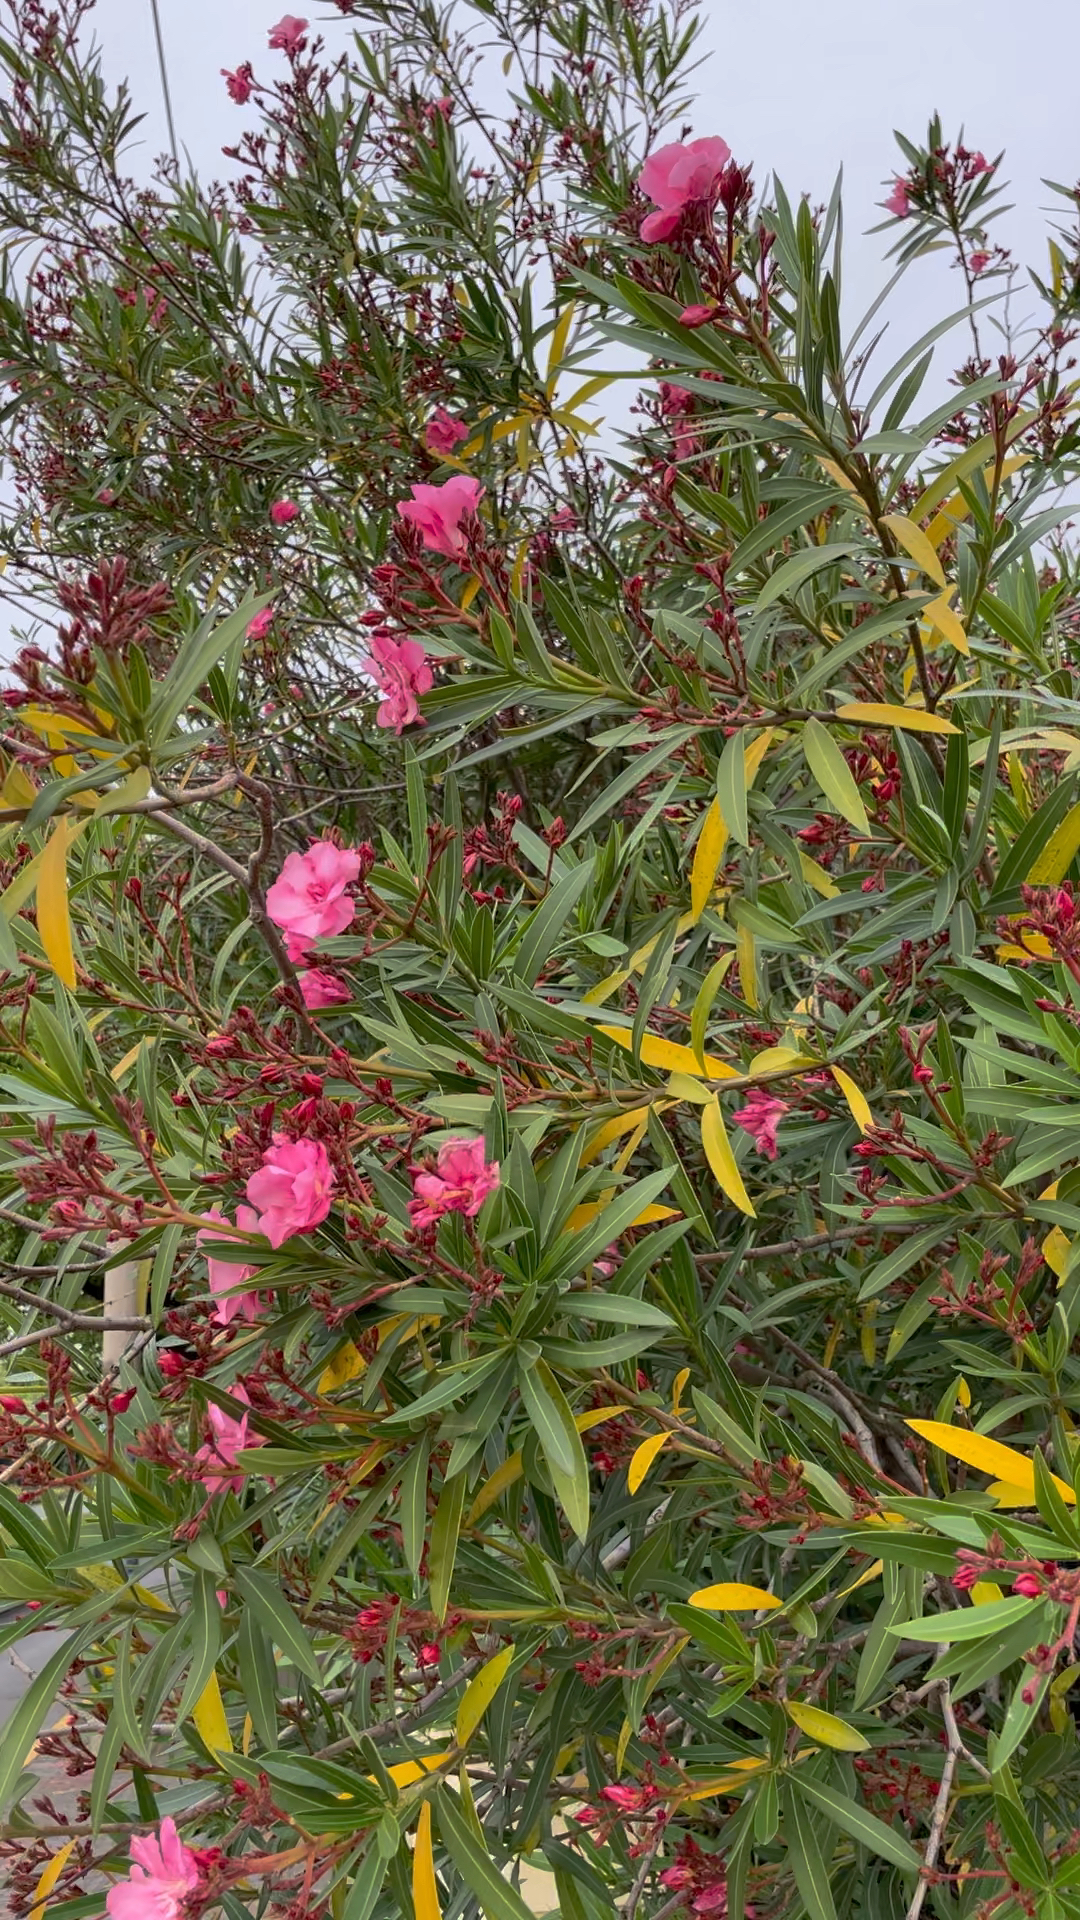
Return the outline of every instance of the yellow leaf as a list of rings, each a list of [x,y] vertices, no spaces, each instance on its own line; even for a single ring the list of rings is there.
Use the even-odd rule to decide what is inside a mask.
[[[864,1134],[875,1125],[872,1113],[866,1098],[851,1077],[842,1069],[835,1065],[830,1068],[833,1077],[847,1104],[860,1132]]]
[[[748,1074],[751,1079],[779,1070],[801,1066],[815,1067],[820,1064],[815,1058],[789,1046],[777,1045],[766,1048],[753,1057],[749,1065]]]
[[[821,865],[799,849],[799,862],[802,878],[824,898],[836,897],[840,890],[831,877]]]
[[[938,555],[925,533],[911,520],[902,514],[889,514],[883,517],[882,524],[889,529],[896,541],[921,570],[944,589],[946,583],[945,575]]]
[[[431,1834],[432,1817],[430,1801],[425,1800],[421,1807],[416,1830],[412,1870],[412,1888],[415,1920],[441,1920]]]
[[[630,1224],[635,1227],[681,1217],[678,1210],[651,1202],[634,1219]]]
[[[466,1747],[501,1685],[515,1654],[515,1646],[511,1643],[494,1655],[469,1682],[459,1704],[456,1722],[456,1743],[461,1749]]]
[[[971,1601],[976,1606],[981,1606],[1000,1601],[1004,1598],[1002,1589],[994,1581],[978,1581],[971,1589]]]
[[[621,1774],[627,1747],[634,1731],[633,1726],[629,1719],[624,1718],[617,1743],[615,1761],[615,1770],[616,1776]]]
[[[672,1393],[673,1401],[673,1411],[676,1416],[680,1415],[682,1397],[690,1378],[690,1368],[684,1368],[679,1371],[674,1380]]]
[[[1025,1491],[1029,1501],[1034,1492],[1034,1468],[1030,1458],[1010,1447],[985,1435],[942,1422],[910,1419],[905,1423],[922,1438],[954,1458],[996,1478],[1007,1488]],[[1062,1497],[1069,1504],[1076,1504],[1076,1495],[1069,1485],[1054,1474],[1054,1483]]]
[[[349,1341],[340,1348],[324,1369],[319,1379],[317,1391],[321,1396],[331,1392],[361,1375],[366,1369],[366,1362],[353,1342]]]
[[[751,1778],[746,1778],[769,1768],[769,1760],[760,1757],[748,1756],[731,1762],[729,1770],[717,1779],[697,1787],[680,1797],[680,1802],[695,1802],[719,1795],[728,1795],[739,1791],[751,1784]]]
[[[810,1704],[796,1701],[785,1701],[784,1705],[789,1717],[802,1732],[819,1744],[841,1752],[859,1752],[867,1750],[871,1744],[864,1736],[838,1716]]]
[[[248,1757],[254,1733],[254,1725],[250,1713],[245,1712],[242,1733],[241,1750],[244,1757]]]
[[[233,1746],[226,1718],[217,1673],[213,1672],[192,1710],[192,1720],[202,1739],[211,1752],[232,1752]]]
[[[970,645],[966,631],[959,617],[950,604],[949,593],[945,592],[922,608],[921,619],[932,627],[964,656],[970,655]]]
[[[12,807],[29,807],[33,803],[38,790],[27,774],[16,762],[12,762],[0,787],[0,793],[6,805]]]
[[[548,359],[546,393],[549,400],[555,392],[557,374],[563,358],[575,314],[575,303],[571,300],[562,310],[553,330]]]
[[[57,818],[42,854],[37,884],[37,917],[38,929],[47,960],[62,983],[71,989],[75,989],[76,977],[68,899],[66,860],[70,842],[66,822]]]
[[[45,1903],[48,1895],[52,1890],[76,1844],[76,1839],[72,1838],[61,1846],[52,1856],[41,1873],[34,1892],[34,1904],[27,1920],[44,1920],[46,1909]]]
[[[736,950],[739,967],[739,981],[744,1000],[756,1012],[760,1006],[756,970],[756,953],[753,932],[748,926],[740,924],[736,931]]]
[[[658,933],[629,957],[624,968],[619,969],[598,983],[584,995],[585,1004],[601,1005],[631,977],[632,973],[644,967],[660,940],[662,934]],[[677,924],[677,930],[680,935],[695,923],[695,917],[691,911],[681,916]]]
[[[642,1040],[639,1057],[643,1065],[701,1076],[702,1064],[696,1058],[691,1047],[668,1041],[656,1035],[646,1034]],[[704,1077],[711,1079],[738,1077],[737,1070],[728,1063],[712,1056],[704,1056]],[[632,1053],[634,1044],[630,1028],[600,1026],[598,1032]]]
[[[915,513],[920,518],[942,499],[953,479],[963,477],[974,468],[992,447],[990,435],[964,451],[926,491],[916,504]],[[956,492],[947,499],[927,528],[927,537],[937,549],[955,532],[958,525],[969,516],[971,509],[961,492]],[[1031,455],[1021,454],[1007,459],[1002,465],[1000,478],[1005,479],[1027,463]],[[1009,425],[1008,438],[1012,438],[1035,416],[1030,412],[1026,412]],[[993,482],[994,468],[992,464],[984,469],[984,478],[988,491]]]
[[[646,1477],[653,1462],[671,1437],[669,1431],[665,1430],[648,1437],[638,1445],[629,1463],[627,1473],[627,1483],[629,1492],[633,1494],[637,1492]]]
[[[434,1754],[428,1754],[389,1766],[387,1771],[396,1786],[401,1787],[411,1785],[425,1778],[427,1774],[437,1768],[451,1758],[450,1751],[444,1751]],[[369,1779],[374,1776],[364,1776]]]
[[[842,1599],[862,1586],[871,1582],[882,1574],[884,1567],[883,1561],[877,1560],[854,1580],[835,1596],[837,1600]]]
[[[955,734],[958,728],[944,717],[922,709],[876,702],[850,702],[836,709],[835,717],[840,720],[939,734]]]
[[[462,612],[467,611],[475,599],[481,587],[481,581],[478,575],[474,575],[466,582],[459,608]]]
[[[756,1217],[755,1210],[749,1198],[730,1145],[718,1099],[714,1098],[710,1104],[703,1109],[701,1130],[703,1147],[710,1167],[725,1196],[740,1210],[751,1217]]]
[[[1012,1485],[999,1481],[994,1481],[985,1490],[994,1498],[998,1507],[1007,1508],[1031,1508],[1034,1504],[1033,1487],[1025,1487]]]
[[[1063,880],[1068,869],[1080,848],[1080,803],[1076,803],[1070,810],[1061,824],[1050,837],[1038,854],[1025,878],[1029,885],[1054,885]]]
[[[606,1147],[627,1133],[633,1133],[643,1122],[647,1123],[650,1106],[644,1105],[620,1114],[603,1124],[585,1145],[580,1157],[580,1166],[586,1166],[596,1160]]]
[[[970,1407],[972,1399],[970,1388],[965,1378],[961,1376],[958,1382],[957,1391],[957,1401],[959,1405],[966,1409]]]
[[[737,1582],[730,1582],[713,1585],[696,1591],[689,1598],[688,1605],[706,1610],[735,1612],[767,1610],[781,1607],[783,1602],[768,1591],[755,1586]]]
[[[728,839],[728,832],[718,799],[714,798],[708,810],[695,848],[691,876],[691,911],[695,921],[699,919],[707,906]]]
[[[1054,1226],[1042,1244],[1042,1253],[1045,1261],[1060,1282],[1065,1276],[1068,1258],[1071,1250],[1071,1242],[1060,1227]]]
[[[769,745],[775,733],[775,728],[767,728],[744,745],[744,760],[746,784],[748,789],[752,786]]]

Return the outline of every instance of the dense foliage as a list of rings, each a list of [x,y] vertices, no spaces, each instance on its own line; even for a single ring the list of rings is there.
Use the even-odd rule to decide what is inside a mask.
[[[851,331],[841,323],[841,209],[757,181],[690,100],[695,23],[653,0],[337,0],[352,22],[342,58],[291,14],[225,78],[239,125],[230,186],[205,188],[163,161],[149,186],[125,175],[136,115],[101,82],[86,0],[7,0],[0,130],[5,599],[24,641],[3,692],[0,1215],[9,1236],[0,1287],[0,1646],[52,1649],[0,1742],[1,1847],[11,1915],[354,1920],[702,1915],[779,1920],[1080,1916],[1080,1762],[1069,1691],[1080,1674],[1080,1150],[1080,628],[1067,490],[1080,462],[1074,357],[1080,299],[1080,189],[1062,189],[1046,279],[1027,282],[997,239],[1002,165],[933,124],[883,192],[883,232],[900,274],[947,247],[958,305],[894,360],[887,297]]]

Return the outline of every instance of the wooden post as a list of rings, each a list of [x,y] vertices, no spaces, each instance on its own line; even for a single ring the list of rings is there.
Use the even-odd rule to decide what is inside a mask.
[[[125,1261],[106,1269],[104,1283],[104,1315],[107,1320],[115,1317],[130,1319],[137,1313],[137,1286],[139,1261]],[[130,1330],[106,1330],[103,1335],[102,1363],[105,1374],[115,1369],[133,1337]]]

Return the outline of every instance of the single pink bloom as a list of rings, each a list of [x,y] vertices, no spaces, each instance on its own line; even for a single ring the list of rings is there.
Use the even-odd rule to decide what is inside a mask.
[[[676,1863],[662,1872],[659,1877],[661,1884],[673,1890],[684,1889],[693,1883],[693,1873],[687,1865]]]
[[[120,1392],[110,1397],[108,1401],[108,1409],[112,1414],[120,1415],[126,1412],[136,1397],[137,1389],[131,1388]]]
[[[418,1656],[418,1663],[421,1667],[428,1666],[438,1666],[440,1659],[440,1649],[437,1643],[430,1642],[422,1644]]]
[[[466,548],[462,522],[477,511],[479,502],[485,490],[479,481],[459,473],[440,485],[417,483],[411,487],[412,500],[397,503],[398,516],[416,526],[426,547],[453,559],[460,558]]]
[[[279,1248],[289,1237],[309,1231],[326,1219],[331,1209],[336,1177],[323,1144],[307,1137],[292,1142],[283,1134],[275,1134],[273,1145],[263,1154],[261,1168],[247,1179],[246,1196],[259,1215],[258,1226],[273,1248]]]
[[[227,90],[232,101],[237,104],[245,104],[249,98],[253,89],[253,70],[250,63],[244,62],[234,72],[222,68],[221,73],[226,80]]]
[[[226,1608],[228,1601],[228,1594],[226,1589],[216,1589],[215,1596],[219,1605],[222,1609]]]
[[[720,176],[732,154],[725,140],[718,137],[709,137],[688,143],[676,142],[659,149],[648,157],[638,180],[639,187],[655,204],[657,211],[646,216],[640,226],[640,237],[647,242],[664,242],[675,232],[688,209],[695,205],[714,206],[718,197]]]
[[[471,1219],[478,1214],[487,1196],[498,1188],[500,1179],[498,1163],[485,1163],[483,1138],[478,1136],[470,1138],[455,1138],[445,1142],[438,1152],[436,1171],[411,1169],[415,1197],[409,1202],[408,1209],[413,1228],[422,1229],[434,1226],[445,1213],[458,1212]]]
[[[98,503],[109,506],[115,503],[117,496],[114,490],[106,487],[100,490],[97,495]]]
[[[733,1113],[734,1123],[752,1136],[759,1150],[775,1161],[778,1152],[776,1135],[779,1122],[789,1110],[788,1103],[769,1094],[762,1088],[750,1088],[745,1106]]]
[[[690,408],[691,396],[689,391],[675,384],[664,381],[660,383],[659,394],[660,412],[666,416],[683,414]]]
[[[353,996],[347,985],[334,974],[326,969],[310,968],[298,974],[298,982],[305,1007],[311,1012],[350,1001]]]
[[[693,1913],[726,1916],[728,1909],[728,1901],[726,1879],[722,1879],[698,1893],[691,1903]],[[749,1920],[753,1910],[747,1906],[743,1911]]]
[[[212,1292],[217,1298],[211,1318],[219,1325],[228,1326],[238,1315],[250,1324],[255,1322],[262,1305],[258,1292],[234,1292],[258,1272],[257,1266],[235,1264],[215,1257],[206,1256],[209,1284]],[[231,1226],[227,1216],[213,1207],[204,1214],[210,1230],[202,1229],[196,1234],[196,1245],[201,1250],[206,1243],[221,1240],[223,1236],[212,1231],[214,1226]],[[237,1210],[236,1227],[247,1234],[259,1232],[258,1219],[252,1208],[241,1205]]]
[[[342,849],[325,839],[314,841],[304,853],[294,852],[287,855],[280,875],[267,891],[266,904],[270,917],[286,934],[310,943],[314,939],[343,933],[355,917],[356,905],[345,889],[357,878],[362,864],[359,854],[350,849]]]
[[[567,505],[556,510],[550,517],[548,524],[551,531],[575,531],[579,525],[579,518],[575,511]]]
[[[268,44],[271,50],[282,50],[290,55],[301,52],[305,44],[304,36],[309,23],[305,18],[287,14],[270,30]]]
[[[377,710],[376,721],[381,728],[393,728],[399,736],[405,726],[421,720],[416,698],[431,690],[434,676],[422,644],[415,640],[395,641],[390,634],[374,633],[370,643],[370,653],[362,664],[384,696]]]
[[[246,629],[246,637],[255,640],[260,640],[266,637],[273,623],[274,613],[272,606],[268,606],[255,615]]]
[[[626,1813],[634,1813],[642,1810],[647,1803],[647,1794],[643,1788],[637,1788],[626,1785],[613,1785],[602,1788],[600,1797]]]
[[[180,1840],[173,1818],[165,1818],[156,1834],[136,1836],[130,1843],[131,1869],[126,1880],[115,1885],[108,1892],[105,1905],[111,1920],[177,1920],[187,1896],[199,1885],[200,1876],[195,1856]]]
[[[690,304],[682,310],[678,316],[680,323],[691,329],[695,329],[709,323],[716,315],[719,310],[715,305],[698,304]]]
[[[969,255],[969,265],[973,274],[978,275],[982,274],[990,264],[993,256],[989,250],[976,250]]]
[[[436,100],[425,104],[423,110],[425,118],[432,119],[437,115],[441,115],[448,122],[452,116],[455,102],[451,96],[443,96]]]
[[[269,511],[271,521],[276,526],[281,527],[287,525],[300,516],[301,509],[292,499],[283,498],[274,501],[271,505]]]
[[[1035,1573],[1022,1573],[1014,1580],[1012,1591],[1025,1597],[1035,1598],[1040,1596],[1043,1591],[1043,1584]]]
[[[244,1473],[228,1471],[236,1468],[238,1454],[245,1449],[258,1447],[266,1443],[261,1435],[249,1433],[249,1415],[245,1412],[239,1420],[214,1404],[207,1409],[212,1438],[197,1450],[195,1459],[207,1469],[198,1476],[211,1495],[228,1491],[241,1492],[244,1484]],[[232,1398],[249,1405],[248,1395],[242,1384],[237,1383],[229,1389]],[[131,1920],[145,1920],[142,1914],[136,1915],[132,1909]]]
[[[883,203],[885,209],[898,218],[906,218],[910,212],[910,204],[906,185],[904,181],[898,178],[894,183],[893,190]]]
[[[987,160],[982,151],[977,151],[971,156],[970,165],[974,176],[994,171],[994,164]]]
[[[450,414],[441,404],[435,410],[426,428],[425,443],[431,453],[446,456],[453,455],[457,447],[469,438],[469,428],[464,422]]]

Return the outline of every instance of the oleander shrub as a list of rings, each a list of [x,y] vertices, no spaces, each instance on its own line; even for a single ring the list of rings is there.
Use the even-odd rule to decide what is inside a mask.
[[[0,892],[0,1642],[36,1671],[0,1741],[0,1843],[11,1915],[124,1920],[493,1919],[916,1920],[1080,1915],[1080,1764],[1069,1690],[1080,1674],[1080,1256],[1080,627],[1073,546],[1080,189],[1058,188],[1045,279],[1019,269],[1003,239],[1004,165],[933,122],[882,189],[881,252],[884,299],[862,318],[842,302],[842,202],[821,180],[802,197],[725,143],[682,0],[342,0],[327,30],[288,14],[225,76],[238,128],[218,185],[167,159],[133,179],[134,104],[102,82],[88,0],[7,0],[0,138],[3,592],[17,647],[3,690]],[[927,253],[945,249],[953,303],[908,342]]]

